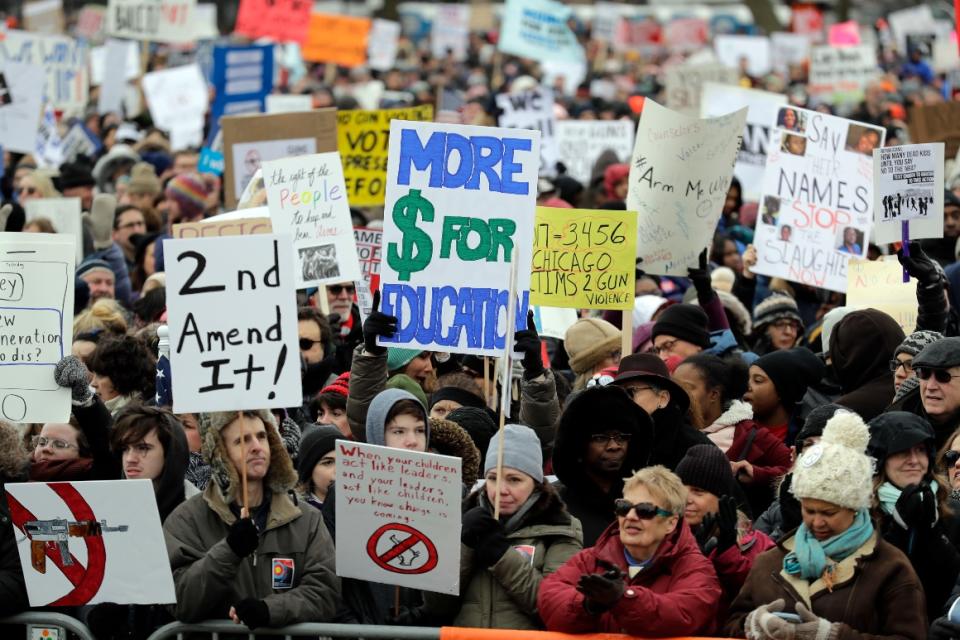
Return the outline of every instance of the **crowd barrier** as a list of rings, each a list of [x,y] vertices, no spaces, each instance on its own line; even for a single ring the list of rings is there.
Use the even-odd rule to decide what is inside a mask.
[[[30,611],[0,619],[0,625],[14,625],[33,626],[46,628],[59,627],[75,635],[81,640],[96,640],[90,629],[75,618],[64,614],[48,611]],[[29,632],[22,637],[30,638]]]

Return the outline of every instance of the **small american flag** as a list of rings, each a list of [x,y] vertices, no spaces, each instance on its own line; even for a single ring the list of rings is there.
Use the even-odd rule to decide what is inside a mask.
[[[157,360],[156,369],[156,379],[155,383],[156,391],[155,401],[157,406],[161,406],[172,407],[172,383],[170,362],[166,354],[161,354]]]

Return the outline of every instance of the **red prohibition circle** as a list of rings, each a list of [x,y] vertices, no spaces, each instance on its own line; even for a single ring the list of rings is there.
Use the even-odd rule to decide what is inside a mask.
[[[371,560],[379,567],[390,572],[407,575],[414,575],[426,573],[435,568],[439,560],[436,547],[422,532],[408,525],[397,523],[389,523],[378,528],[370,537],[366,546],[367,553]],[[421,567],[407,569],[390,565],[389,562],[404,552],[419,543],[423,543],[427,550],[428,558],[427,562]],[[382,554],[377,554],[377,545],[381,538],[388,533],[395,531],[409,534],[409,537],[396,546]]]

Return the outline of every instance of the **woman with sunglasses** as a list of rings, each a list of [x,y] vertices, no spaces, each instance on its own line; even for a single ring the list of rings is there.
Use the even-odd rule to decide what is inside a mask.
[[[875,530],[869,511],[873,494],[873,461],[866,453],[869,437],[868,427],[856,413],[840,411],[827,421],[820,441],[805,449],[794,468],[791,491],[801,502],[802,524],[792,535],[756,559],[742,589],[730,606],[730,615],[723,631],[726,635],[754,640],[850,640],[887,638],[901,640],[922,640],[927,635],[926,606],[923,588],[908,559]]]
[[[608,528],[593,547],[579,553],[541,583],[538,600],[539,613],[548,630],[569,633],[611,632],[644,637],[660,637],[708,635],[714,630],[722,591],[713,566],[702,554],[692,533],[682,518],[687,500],[687,492],[680,479],[665,467],[658,465],[641,469],[625,482],[622,498],[615,502],[617,521]]]
[[[939,615],[960,573],[960,554],[954,541],[945,535],[952,528],[954,518],[948,504],[950,491],[947,480],[938,473],[934,464],[935,434],[928,421],[911,413],[895,411],[883,414],[869,422],[871,436],[868,453],[876,459],[876,474],[874,480],[875,519],[883,539],[901,550],[909,559],[925,589],[929,620]]]

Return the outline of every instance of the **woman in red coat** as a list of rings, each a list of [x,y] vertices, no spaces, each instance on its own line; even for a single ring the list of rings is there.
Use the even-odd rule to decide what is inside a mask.
[[[538,598],[538,611],[548,630],[570,633],[606,632],[652,637],[707,635],[714,631],[721,593],[721,588],[712,564],[701,553],[695,539],[681,517],[686,505],[686,490],[678,477],[663,466],[654,466],[637,471],[625,484],[622,499],[616,501],[617,521],[602,534],[594,547],[581,551],[541,583]]]

